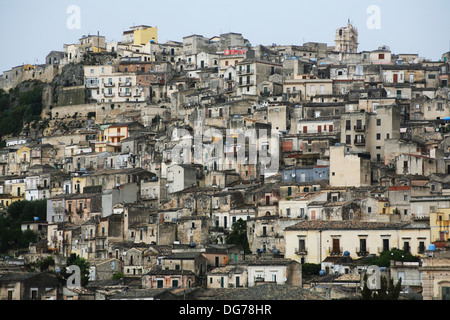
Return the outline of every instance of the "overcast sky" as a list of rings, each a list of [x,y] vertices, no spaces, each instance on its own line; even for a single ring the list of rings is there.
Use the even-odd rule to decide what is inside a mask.
[[[200,0],[108,0],[15,0],[2,3],[0,14],[1,49],[0,54],[0,73],[22,64],[43,64],[48,53],[53,50],[62,51],[64,44],[75,43],[84,35],[101,33],[109,41],[122,41],[122,32],[135,25],[157,26],[159,42],[163,43],[169,40],[182,41],[183,37],[193,34],[199,34],[209,38],[227,32],[241,33],[252,45],[291,44],[301,45],[305,42],[321,42],[333,46],[336,29],[346,25],[349,18],[359,31],[359,51],[375,50],[382,45],[389,45],[393,53],[413,53],[432,60],[440,60],[443,53],[450,51],[450,0],[444,0],[308,0],[288,0],[280,1],[258,0],[230,0],[222,1]],[[67,11],[72,6],[79,8],[79,19],[74,11]]]

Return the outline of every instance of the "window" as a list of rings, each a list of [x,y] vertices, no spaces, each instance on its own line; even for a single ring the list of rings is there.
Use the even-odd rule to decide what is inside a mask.
[[[403,250],[407,253],[411,252],[410,251],[410,246],[409,241],[404,241]]]
[[[390,249],[389,243],[389,239],[383,239],[383,251],[389,251]]]
[[[377,132],[376,137],[377,140],[381,140],[381,135],[382,134],[378,133]]]
[[[305,252],[306,250],[306,248],[305,239],[299,239],[299,246],[298,251],[301,252]]]
[[[360,253],[367,253],[366,241],[365,237],[364,239],[360,239]]]
[[[38,300],[38,289],[36,288],[32,288],[31,291],[31,300]]]
[[[381,126],[381,119],[377,119],[377,126]]]
[[[351,120],[346,120],[346,130],[351,130]]]
[[[425,251],[425,243],[424,241],[420,241],[419,244],[418,252],[419,254],[423,254]]]
[[[362,128],[362,120],[358,119],[356,122],[356,128],[357,130],[361,130]]]

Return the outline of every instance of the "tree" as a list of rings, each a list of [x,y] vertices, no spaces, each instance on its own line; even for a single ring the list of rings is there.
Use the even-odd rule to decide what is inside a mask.
[[[248,241],[247,234],[247,225],[245,220],[239,219],[232,226],[232,230],[228,237],[227,238],[227,244],[234,244],[242,247],[245,253],[251,253],[251,252]]]
[[[321,269],[321,264],[308,263],[304,263],[302,266],[302,274],[305,275],[318,275]]]
[[[380,254],[379,256],[369,259],[368,259],[366,263],[372,265],[376,265],[380,267],[388,267],[390,266],[390,262],[391,260],[395,261],[410,262],[417,262],[420,260],[418,257],[414,256],[410,253],[396,248],[394,248],[389,251],[385,251]]]
[[[39,261],[38,264],[39,267],[41,272],[47,272],[51,266],[55,266],[55,262],[54,258],[49,256],[50,257],[46,257],[46,258]]]
[[[7,212],[10,217],[15,221],[21,223],[25,221],[33,221],[36,216],[42,221],[46,221],[47,200],[43,199],[42,200],[28,201],[27,200],[23,201],[15,201],[8,207]]]
[[[112,277],[113,281],[114,280],[120,279],[125,277],[125,275],[124,274],[120,272],[116,272]]]

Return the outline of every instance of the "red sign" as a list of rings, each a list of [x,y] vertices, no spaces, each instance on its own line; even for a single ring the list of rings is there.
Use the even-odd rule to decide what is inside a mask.
[[[229,50],[224,50],[224,55],[239,55],[244,54],[248,51],[246,50],[242,50],[233,49]]]

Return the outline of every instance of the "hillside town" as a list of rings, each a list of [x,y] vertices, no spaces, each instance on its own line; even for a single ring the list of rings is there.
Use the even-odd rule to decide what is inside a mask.
[[[32,230],[38,238],[26,248],[11,250],[0,258],[0,300],[281,300],[285,299],[308,300],[359,299],[372,259],[395,249],[414,257],[414,261],[391,260],[378,271],[401,286],[400,298],[420,300],[450,300],[450,70],[450,52],[443,53],[437,62],[413,53],[394,53],[386,44],[365,52],[358,48],[358,29],[350,21],[335,30],[334,44],[310,42],[294,45],[254,45],[241,34],[232,32],[210,37],[194,34],[177,41],[158,42],[158,28],[146,25],[134,26],[123,32],[122,41],[109,42],[100,33],[85,36],[48,54],[43,65],[19,65],[0,74],[0,88],[6,93],[22,93],[37,87],[42,91],[40,117],[22,125],[20,132],[1,136],[4,143],[0,151],[0,208],[3,216],[14,202],[46,200],[46,218],[22,222],[21,230]],[[81,285],[60,284],[55,274],[69,267],[68,258],[75,256],[88,262],[87,281]],[[29,266],[49,258],[55,261],[49,272],[29,271]],[[312,266],[319,266],[315,272],[304,272]]]

